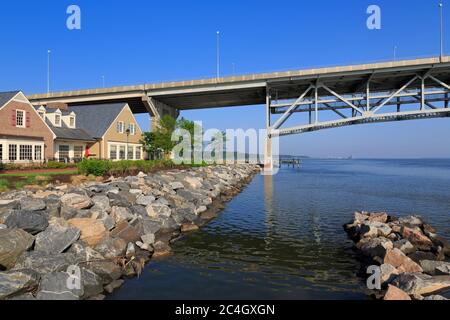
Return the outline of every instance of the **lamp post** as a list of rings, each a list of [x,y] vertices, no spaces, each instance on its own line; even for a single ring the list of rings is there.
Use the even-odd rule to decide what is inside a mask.
[[[397,59],[397,47],[395,44],[394,49],[394,61],[398,60]]]
[[[217,53],[217,79],[221,78],[220,77],[220,31],[218,31],[216,32],[217,36],[217,49],[216,47]]]
[[[126,141],[126,159],[129,160],[128,157],[129,159],[129,149],[128,151],[129,147],[129,137],[131,132],[129,127],[126,131],[127,140]]]
[[[443,39],[443,3],[441,2],[439,3],[440,13],[440,57],[442,63],[442,61],[444,56]]]
[[[51,54],[51,50],[48,50],[47,53],[47,92],[49,95],[50,91],[50,62]]]

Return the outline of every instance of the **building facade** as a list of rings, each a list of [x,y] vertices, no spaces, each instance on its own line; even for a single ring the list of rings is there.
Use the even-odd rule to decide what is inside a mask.
[[[9,92],[0,93],[0,162],[5,163],[25,164],[32,163],[40,163],[53,156],[55,136],[47,124],[42,119],[23,93],[19,91]]]
[[[62,108],[54,108],[39,106],[36,109],[41,118],[45,121],[54,134],[54,152],[52,160],[63,162],[79,162],[88,156],[88,149],[97,141],[84,130],[77,127],[77,115],[72,111],[67,110],[67,107]]]
[[[142,131],[137,122],[128,104],[124,103],[119,103],[115,104],[110,104],[83,106],[71,106],[68,110],[75,113],[82,129],[88,132],[97,141],[89,147],[89,158],[106,159],[115,161],[120,160],[140,160],[144,159],[144,149],[141,143],[142,137]]]

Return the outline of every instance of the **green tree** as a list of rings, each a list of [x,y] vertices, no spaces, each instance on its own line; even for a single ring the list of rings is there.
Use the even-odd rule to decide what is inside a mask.
[[[175,144],[172,140],[172,135],[175,130],[177,126],[177,121],[172,116],[167,115],[161,118],[159,126],[152,132],[148,132],[144,133],[143,138],[141,142],[144,146],[147,152],[151,154],[156,154],[162,151],[167,159]]]

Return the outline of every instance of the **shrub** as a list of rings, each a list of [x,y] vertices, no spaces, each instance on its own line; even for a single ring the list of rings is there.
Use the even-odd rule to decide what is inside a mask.
[[[107,175],[108,174],[111,168],[111,162],[109,161],[100,160],[92,159],[86,159],[84,160],[78,164],[78,167],[79,173],[87,176],[89,175],[93,175],[98,177]]]
[[[9,189],[9,184],[8,180],[4,179],[0,179],[0,192],[3,192]]]
[[[44,166],[48,169],[65,169],[67,168],[74,167],[74,165],[64,163],[60,162],[49,162]]]

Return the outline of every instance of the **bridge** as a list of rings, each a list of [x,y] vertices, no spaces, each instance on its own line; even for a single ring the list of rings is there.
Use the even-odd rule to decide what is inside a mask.
[[[266,166],[273,167],[271,139],[275,137],[359,124],[443,117],[450,117],[449,99],[450,89],[450,56],[345,66],[248,75],[177,82],[170,82],[89,90],[84,90],[32,95],[28,97],[32,103],[46,105],[54,103],[63,103],[69,105],[87,105],[117,102],[127,102],[134,113],[149,113],[153,123],[152,127],[157,126],[161,117],[168,114],[178,118],[180,111],[186,110],[255,105],[265,105],[268,131],[266,154]],[[293,115],[297,115],[298,122],[294,121]]]

